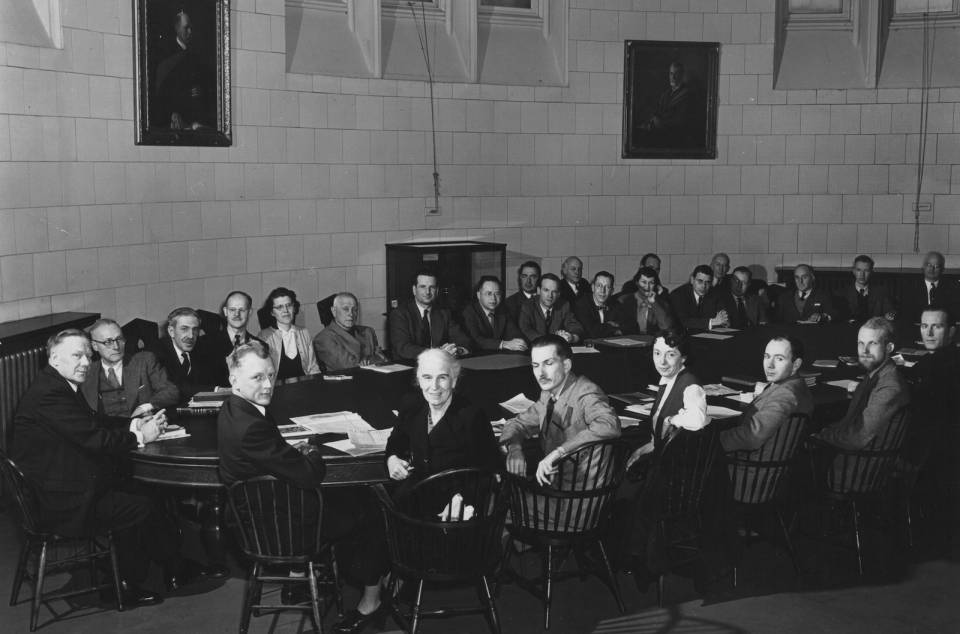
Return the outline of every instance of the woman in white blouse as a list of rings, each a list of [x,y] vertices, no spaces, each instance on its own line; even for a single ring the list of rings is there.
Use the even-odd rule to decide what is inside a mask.
[[[276,381],[302,376],[321,373],[313,351],[311,335],[307,329],[293,323],[301,307],[294,291],[283,287],[278,287],[269,294],[264,304],[264,308],[270,311],[270,320],[274,324],[260,331],[258,337],[269,345],[269,350],[277,372]]]

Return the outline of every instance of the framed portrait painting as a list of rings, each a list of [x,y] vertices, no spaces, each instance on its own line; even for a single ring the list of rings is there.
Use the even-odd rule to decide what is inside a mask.
[[[666,158],[715,159],[717,155],[717,100],[719,69],[719,44],[706,42],[680,42],[628,40],[625,44],[624,84],[623,158]]]
[[[230,0],[135,0],[134,13],[136,145],[231,146]]]

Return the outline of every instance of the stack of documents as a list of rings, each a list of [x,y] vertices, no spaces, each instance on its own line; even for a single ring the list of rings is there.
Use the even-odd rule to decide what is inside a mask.
[[[721,384],[707,384],[702,386],[707,397],[710,396],[720,397],[735,394],[737,391]]]
[[[527,410],[534,402],[527,398],[522,392],[504,402],[500,403],[503,408],[514,414],[518,414]]]
[[[322,413],[291,418],[291,422],[306,428],[310,434],[319,434],[330,433],[347,434],[351,432],[361,432],[373,430],[372,426],[367,423],[358,413],[345,411]]]
[[[410,366],[399,364],[384,364],[382,365],[373,365],[361,366],[361,369],[369,370],[381,373],[391,373],[414,369]]]
[[[187,406],[194,409],[220,408],[226,398],[231,392],[231,388],[221,388],[214,391],[206,392],[199,392],[194,395],[188,403]]]

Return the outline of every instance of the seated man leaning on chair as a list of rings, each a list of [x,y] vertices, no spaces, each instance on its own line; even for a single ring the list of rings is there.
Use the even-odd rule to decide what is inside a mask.
[[[813,411],[813,399],[804,379],[798,375],[804,356],[804,347],[800,340],[791,336],[775,336],[767,343],[763,357],[763,368],[767,383],[757,383],[756,395],[753,401],[740,417],[737,425],[720,433],[720,442],[725,452],[760,450],[763,446],[792,415],[800,413],[810,415]],[[761,455],[749,459],[762,459]]]
[[[137,587],[147,576],[150,559],[162,565],[168,590],[176,590],[183,582],[183,563],[175,530],[147,497],[137,493],[131,483],[122,481],[116,474],[116,461],[139,446],[155,441],[166,426],[166,416],[162,410],[148,417],[134,418],[102,415],[93,410],[79,391],[92,368],[90,344],[87,335],[80,330],[67,329],[51,337],[47,344],[49,361],[22,398],[14,418],[11,457],[31,482],[43,529],[67,537],[82,537],[114,531],[125,605],[147,605],[161,602],[161,597]]]
[[[313,348],[320,363],[330,372],[339,372],[357,367],[387,362],[387,358],[379,345],[375,331],[372,328],[358,324],[358,299],[350,292],[340,292],[334,297],[331,307],[333,321],[313,338]]]
[[[521,352],[527,350],[527,343],[523,338],[518,326],[512,320],[502,302],[502,286],[498,277],[484,274],[478,281],[475,287],[476,300],[465,307],[462,313],[464,327],[471,340],[472,346],[475,350],[492,351],[504,350]]]
[[[389,312],[388,319],[390,341],[394,359],[412,361],[426,349],[439,347],[456,356],[462,356],[469,353],[469,340],[453,319],[449,310],[436,306],[437,290],[437,274],[429,269],[421,269],[414,274],[412,281],[412,297]]]
[[[224,402],[217,420],[220,480],[228,487],[236,482],[265,475],[288,481],[297,487],[314,489],[321,487],[326,471],[324,459],[312,441],[295,448],[284,440],[274,420],[265,412],[273,397],[275,370],[268,349],[257,340],[237,346],[227,359],[232,393]],[[325,498],[322,533],[332,539],[357,533],[366,522],[358,521],[346,496],[339,496],[334,500],[329,492],[324,493]],[[371,614],[379,608],[379,579],[387,570],[382,556],[368,564],[375,569],[370,574],[372,581],[366,588],[357,610],[352,610],[347,616],[358,610],[365,614]],[[361,576],[368,574],[366,563],[356,561],[355,568],[362,569]],[[338,624],[334,631],[342,631]]]
[[[110,319],[100,319],[94,323],[90,330],[93,349],[99,356],[99,362],[90,368],[80,390],[90,406],[107,415],[135,417],[174,407],[179,403],[180,395],[177,386],[168,378],[166,370],[158,361],[154,353],[144,350],[131,355],[125,354],[125,339],[118,323]]]
[[[524,337],[531,342],[547,334],[555,334],[570,344],[575,344],[581,341],[584,333],[583,328],[573,313],[573,307],[561,299],[560,280],[553,273],[547,273],[540,278],[536,298],[527,302],[522,305],[518,325]]]
[[[534,340],[531,345],[531,368],[542,391],[538,400],[526,410],[506,422],[500,437],[500,443],[507,448],[507,470],[514,475],[525,476],[527,468],[522,446],[524,440],[539,435],[541,447],[545,456],[536,467],[536,480],[543,485],[550,484],[556,469],[555,462],[591,443],[619,437],[621,432],[619,419],[603,391],[586,377],[575,375],[572,371],[572,352],[568,343],[561,336],[549,334]],[[583,468],[596,470],[600,465],[587,465]]]

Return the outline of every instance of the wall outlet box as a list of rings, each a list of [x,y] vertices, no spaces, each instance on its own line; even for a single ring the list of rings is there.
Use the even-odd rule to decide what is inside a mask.
[[[904,200],[903,211],[903,223],[913,225],[917,220],[921,224],[932,224],[934,220],[933,215],[933,197],[928,195],[922,195],[918,202],[914,199]]]
[[[437,216],[441,215],[441,208],[430,205],[425,205],[425,216]]]

